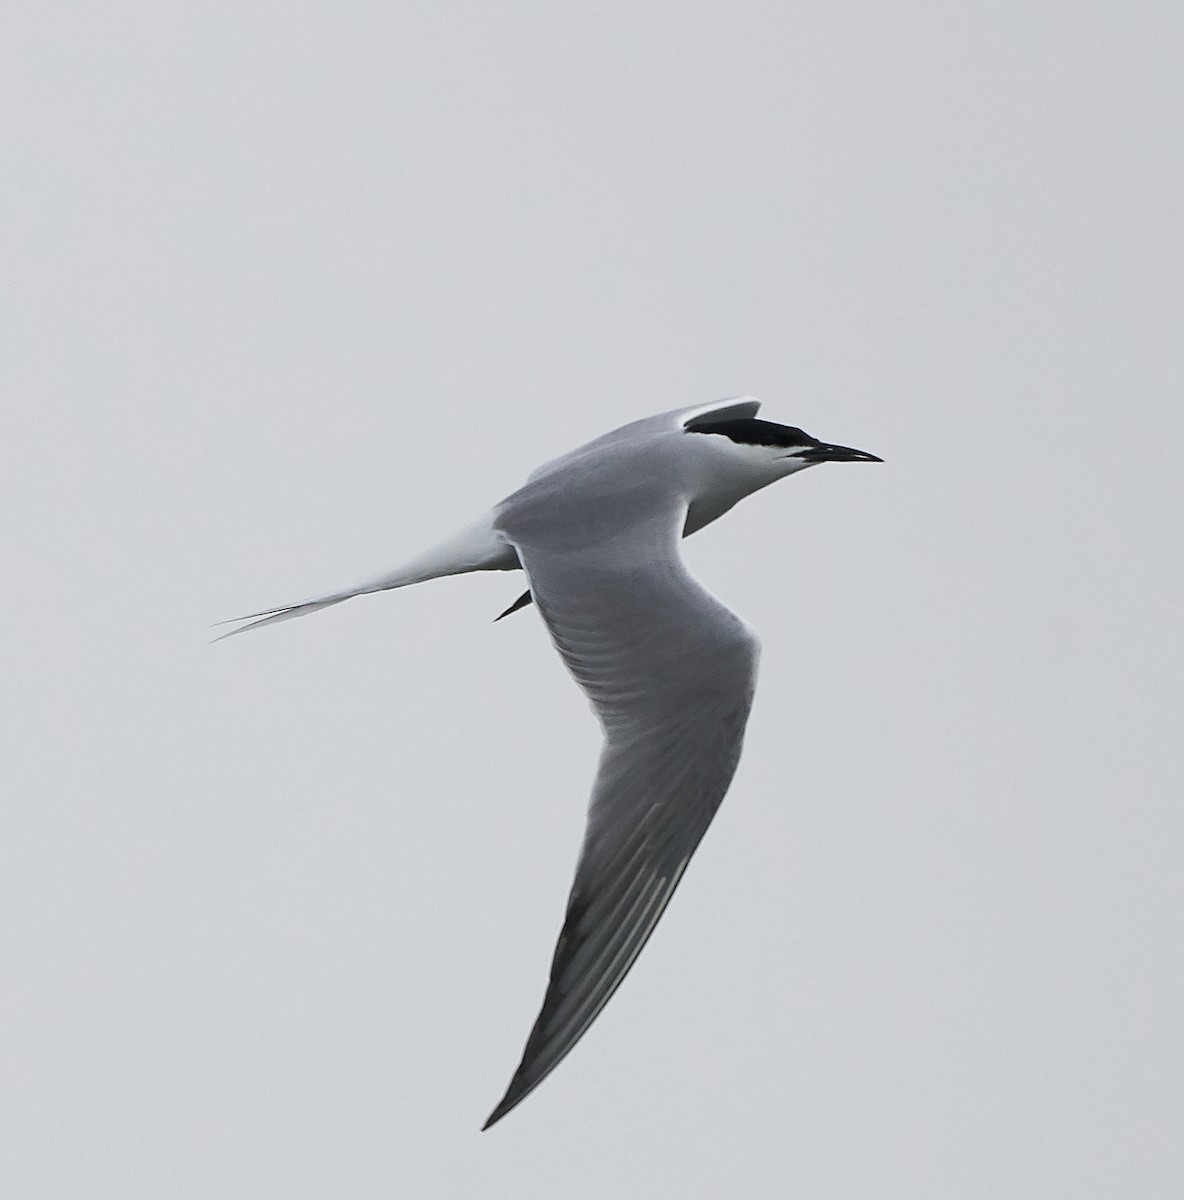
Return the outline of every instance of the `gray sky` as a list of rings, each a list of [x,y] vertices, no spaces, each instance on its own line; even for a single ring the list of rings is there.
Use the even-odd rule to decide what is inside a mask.
[[[1184,1194],[1180,596],[1184,350],[1180,7],[1158,3],[624,4],[152,5],[10,5],[0,46],[4,562],[0,1090],[0,1193],[16,1197],[457,1197],[1165,1198]],[[349,582],[421,548],[507,493],[539,462],[629,419],[741,391],[764,398],[765,415],[884,456],[884,467],[824,467],[760,493],[686,547],[693,571],[761,633],[763,677],[737,782],[662,926],[623,989],[570,1059],[504,1124],[476,1132],[508,1080],[540,1001],[582,825],[598,732],[531,612],[491,627],[519,577],[476,576],[376,598],[210,648],[205,623]]]

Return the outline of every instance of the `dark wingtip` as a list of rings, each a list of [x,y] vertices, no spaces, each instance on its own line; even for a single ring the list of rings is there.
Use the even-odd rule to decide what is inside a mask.
[[[506,1106],[503,1100],[492,1112],[481,1127],[481,1132],[485,1132],[489,1129],[504,1116],[507,1114],[511,1106]]]
[[[528,589],[510,606],[497,616],[494,620],[495,623],[529,605],[533,602],[532,594]]]
[[[514,1109],[535,1089],[550,1072],[550,1068],[528,1083],[523,1075],[528,1055],[524,1052],[523,1058],[515,1072],[505,1093],[481,1127],[483,1133]]]

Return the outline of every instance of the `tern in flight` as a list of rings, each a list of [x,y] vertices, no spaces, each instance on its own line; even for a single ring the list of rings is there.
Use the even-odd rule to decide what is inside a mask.
[[[239,619],[244,623],[226,636],[318,611],[353,597],[467,572],[522,569],[529,588],[502,616],[533,602],[567,668],[591,703],[604,735],[583,842],[543,1004],[508,1089],[484,1125],[486,1129],[520,1103],[569,1053],[615,992],[651,935],[718,807],[737,767],[756,680],[758,641],[745,624],[690,576],[679,553],[679,541],[717,519],[744,497],[786,476],[823,462],[883,461],[866,452],[819,441],[799,428],[757,419],[758,399],[739,397],[650,417],[619,428],[537,469],[526,484],[454,537],[398,569],[356,587]]]

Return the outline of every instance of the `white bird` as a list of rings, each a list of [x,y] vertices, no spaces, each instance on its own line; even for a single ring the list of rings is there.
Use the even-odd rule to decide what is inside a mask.
[[[738,762],[756,680],[758,641],[746,625],[690,577],[679,554],[678,541],[718,518],[744,497],[781,478],[823,461],[883,461],[872,454],[818,441],[800,429],[755,419],[761,402],[750,396],[656,415],[619,428],[535,470],[526,484],[454,537],[396,570],[349,590],[250,615],[228,636],[323,609],[357,596],[451,575],[487,570],[524,570],[530,588],[502,617],[533,600],[564,663],[589,700],[605,734],[584,838],[545,997],[508,1090],[482,1127],[486,1129],[522,1101],[568,1054],[620,985],[660,918],[727,790]]]

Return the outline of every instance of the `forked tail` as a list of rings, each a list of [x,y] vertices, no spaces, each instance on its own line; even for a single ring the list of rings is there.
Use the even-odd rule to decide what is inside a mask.
[[[364,589],[325,597],[275,609],[262,611],[214,623],[214,627],[238,623],[238,627],[216,637],[211,641],[216,642],[247,631],[312,613],[362,593]]]
[[[212,640],[219,641],[241,633],[312,613],[359,595],[394,589],[440,577],[477,571],[521,569],[515,549],[493,528],[493,514],[489,514],[456,535],[394,571],[346,590],[329,594],[303,602],[260,611],[215,624],[239,626]]]

